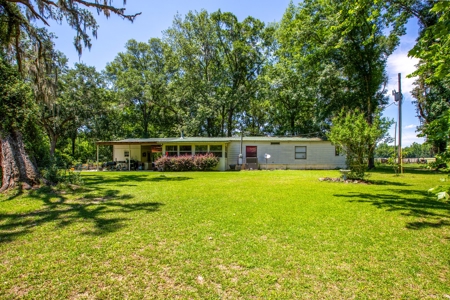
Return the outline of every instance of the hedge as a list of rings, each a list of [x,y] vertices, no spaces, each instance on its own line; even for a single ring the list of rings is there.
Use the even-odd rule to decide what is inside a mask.
[[[158,170],[163,171],[206,171],[214,169],[219,163],[219,158],[215,157],[212,153],[210,153],[203,155],[197,155],[193,156],[189,155],[185,155],[176,157],[172,157],[164,156],[155,161],[155,165]]]

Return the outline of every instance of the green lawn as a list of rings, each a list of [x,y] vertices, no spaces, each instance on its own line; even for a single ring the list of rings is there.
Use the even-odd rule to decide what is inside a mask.
[[[450,203],[427,194],[428,189],[438,184],[442,175],[421,171],[396,177],[390,170],[371,173],[372,185],[319,182],[318,177],[339,177],[339,171],[266,171],[167,173],[137,172],[85,172],[83,176],[86,184],[83,191],[60,193],[36,191],[26,196],[0,195],[0,299],[28,298],[33,299],[143,299],[305,299],[450,299]]]

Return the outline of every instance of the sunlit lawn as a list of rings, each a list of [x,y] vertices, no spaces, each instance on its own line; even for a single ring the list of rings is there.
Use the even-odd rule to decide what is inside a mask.
[[[0,195],[0,298],[59,299],[144,299],[249,299],[304,299],[446,299],[450,298],[450,203],[427,194],[428,189],[440,183],[439,179],[445,175],[426,172],[407,173],[397,177],[389,169],[371,174],[372,185],[319,182],[318,177],[339,177],[339,171],[264,171],[175,173],[131,172],[86,172],[83,176],[86,184],[81,192],[49,193],[44,190],[36,191],[28,196]]]

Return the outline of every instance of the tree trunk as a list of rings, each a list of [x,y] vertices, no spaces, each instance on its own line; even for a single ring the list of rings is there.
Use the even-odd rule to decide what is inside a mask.
[[[71,139],[72,144],[71,146],[72,152],[71,150],[72,156],[73,157],[75,157],[75,152],[76,140],[76,136],[72,136]]]
[[[33,186],[39,185],[39,173],[26,152],[24,146],[21,133],[14,129],[12,132],[0,136],[0,149],[2,173],[2,185],[0,189],[0,192],[22,185],[22,188],[29,189]]]
[[[53,158],[55,156],[55,152],[57,140],[57,136],[52,134],[49,134],[50,140],[50,156]]]
[[[370,149],[369,152],[368,165],[368,169],[371,170],[375,168],[374,151],[374,149]]]
[[[375,163],[374,156],[375,146],[373,145],[369,145],[368,162],[368,170],[371,170],[375,168]],[[368,106],[368,117],[366,118],[369,125],[372,126],[373,124],[373,115],[371,109],[371,104],[370,99],[369,97]]]
[[[232,136],[233,122],[233,116],[234,112],[231,108],[228,112],[228,116],[227,131],[227,136],[230,137]]]

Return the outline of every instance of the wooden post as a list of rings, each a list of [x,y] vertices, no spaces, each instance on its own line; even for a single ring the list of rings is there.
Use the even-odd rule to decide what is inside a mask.
[[[129,167],[129,171],[131,171],[131,144],[129,144],[129,153],[128,162],[129,166],[127,167]]]

